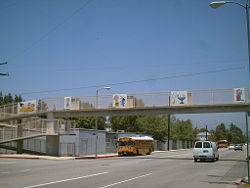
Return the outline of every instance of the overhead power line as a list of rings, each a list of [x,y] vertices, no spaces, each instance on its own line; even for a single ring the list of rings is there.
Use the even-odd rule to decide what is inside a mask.
[[[4,62],[0,63],[0,65],[4,65],[8,63],[7,62]]]
[[[146,79],[138,80],[128,81],[113,83],[108,83],[99,85],[85,86],[78,87],[72,88],[66,88],[50,90],[37,91],[20,93],[22,95],[32,94],[49,93],[63,91],[77,90],[82,89],[97,88],[107,86],[115,86],[119,85],[132,84],[144,82],[162,80],[167,79],[171,79],[187,77],[197,76],[201,75],[217,73],[226,72],[228,71],[245,69],[244,65],[240,67],[234,67],[225,69],[221,69],[215,70],[207,71],[192,73],[183,74],[171,76],[167,76],[155,78]]]
[[[15,58],[25,53],[31,49],[40,42],[49,36],[50,34],[51,33],[55,31],[66,22],[74,16],[84,8],[88,6],[91,1],[94,1],[92,0],[87,0],[82,6],[77,9],[70,15],[62,21],[56,25],[46,33],[44,34],[39,38],[35,41],[29,46],[21,51],[20,53],[15,55],[9,58],[12,59],[10,58]]]
[[[9,75],[8,71],[7,73],[1,73],[0,71],[0,76],[9,76]],[[0,63],[0,65],[4,65],[8,63],[7,62],[4,62]]]

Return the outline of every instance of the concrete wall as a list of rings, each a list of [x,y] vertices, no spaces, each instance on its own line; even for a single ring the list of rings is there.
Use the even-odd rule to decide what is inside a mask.
[[[169,146],[170,150],[183,149],[192,148],[194,143],[190,141],[179,141],[181,140],[176,141],[170,140],[170,142]],[[157,148],[155,149],[159,150],[166,151],[168,150],[167,146],[167,142],[163,142],[157,141]]]
[[[106,132],[101,130],[95,131],[97,130],[80,129],[76,129],[76,155],[79,156],[86,155],[95,154],[96,140],[96,133],[97,135],[97,153],[99,154],[106,153]]]
[[[76,156],[93,155],[95,154],[96,140],[96,132],[98,137],[97,142],[97,146],[98,146],[97,150],[98,154],[107,153],[117,153],[117,141],[119,137],[136,136],[149,136],[149,135],[125,132],[108,132],[101,130],[96,131],[92,129],[75,129],[76,135],[64,135],[59,137],[59,152],[57,149],[59,156]],[[23,148],[29,150],[46,153],[46,136],[42,137],[29,139],[23,141]],[[186,141],[176,141],[170,140],[170,150],[188,148],[192,148],[194,143]],[[159,141],[155,141],[155,150],[159,150],[166,151],[168,150],[167,146],[167,142],[165,143]],[[0,149],[0,153],[16,153],[13,151],[4,149]],[[13,130],[8,132],[9,135],[14,135],[17,131]],[[5,144],[12,146],[16,146],[16,142]]]
[[[116,153],[117,151],[117,134],[115,133],[107,132],[106,135],[106,153]]]
[[[60,136],[60,140],[59,155],[62,156],[75,156],[76,154],[76,143],[77,139],[76,136],[72,135],[63,135],[65,136]]]

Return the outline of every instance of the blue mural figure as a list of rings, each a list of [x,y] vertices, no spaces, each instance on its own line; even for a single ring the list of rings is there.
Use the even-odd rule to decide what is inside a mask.
[[[125,98],[122,97],[121,102],[120,100],[121,106],[125,106],[126,102]]]

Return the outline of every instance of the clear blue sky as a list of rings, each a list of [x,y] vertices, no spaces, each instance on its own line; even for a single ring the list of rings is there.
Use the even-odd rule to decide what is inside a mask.
[[[97,87],[101,85],[108,85],[112,87],[111,91],[101,93],[138,93],[163,91],[229,88],[250,86],[248,74],[248,63],[246,23],[244,9],[235,5],[226,5],[217,9],[213,9],[209,7],[210,0],[60,0],[0,0],[0,21],[1,25],[0,34],[0,62],[8,61],[8,65],[0,65],[0,72],[10,72],[10,77],[0,77],[0,90],[4,93],[21,94],[26,100],[59,96],[73,96],[94,95]],[[243,114],[220,114],[221,121],[217,115],[193,116],[186,115],[182,117],[188,118],[192,117],[195,124],[202,126],[208,123],[211,127],[216,126],[214,121],[224,122],[234,122],[244,127],[245,118]],[[143,82],[115,85],[117,83],[142,80],[155,79]],[[32,93],[38,91],[50,91],[45,93]],[[60,89],[80,88],[82,89],[60,90]],[[243,4],[247,0],[238,0]],[[185,74],[193,75],[186,78]],[[165,79],[156,78],[169,77]],[[57,89],[61,91],[52,92]]]

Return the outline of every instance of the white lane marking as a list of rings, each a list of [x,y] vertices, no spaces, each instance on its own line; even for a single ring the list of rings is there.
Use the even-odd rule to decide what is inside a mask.
[[[0,165],[7,164],[15,164],[17,162],[0,162]]]
[[[31,170],[29,169],[23,169],[25,170],[20,170],[20,172],[27,172]],[[2,174],[9,174],[11,172],[0,172]]]
[[[9,174],[11,172],[1,172],[1,174]]]
[[[85,178],[96,176],[101,175],[108,173],[109,172],[102,172],[100,173],[92,174],[84,176],[77,177],[63,180],[56,181],[47,183],[41,184],[31,186],[23,187],[26,188],[30,188],[43,186],[52,184],[64,182],[69,181],[80,179]]]
[[[29,169],[25,169],[23,170],[19,171],[21,172],[27,172],[31,170]]]
[[[144,175],[138,176],[133,178],[118,182],[111,184],[101,187],[99,188],[105,188],[113,186],[119,184],[134,180],[140,178],[147,176],[152,174],[153,173],[149,173]]]

